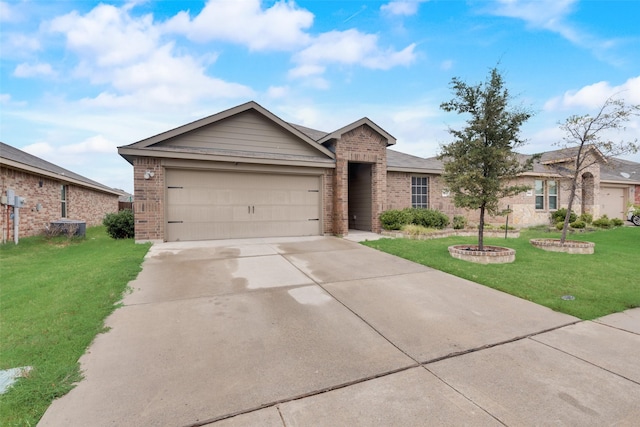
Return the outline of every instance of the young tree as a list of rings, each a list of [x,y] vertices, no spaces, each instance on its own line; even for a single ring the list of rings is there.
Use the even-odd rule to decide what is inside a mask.
[[[530,169],[533,161],[521,162],[513,149],[524,144],[519,135],[522,124],[531,117],[532,113],[523,108],[509,106],[511,98],[499,70],[492,68],[486,82],[471,86],[457,78],[452,78],[451,87],[455,98],[440,105],[444,111],[470,115],[463,130],[448,129],[456,139],[449,144],[441,146],[440,159],[444,161],[443,179],[453,195],[455,206],[481,210],[478,237],[478,250],[484,250],[483,236],[485,221],[485,214],[498,215],[505,213],[499,209],[499,199],[526,191],[529,187],[512,184],[512,180],[525,171]]]
[[[564,221],[561,238],[561,244],[565,243],[571,212],[581,177],[584,171],[601,159],[606,160],[624,154],[637,152],[640,148],[637,138],[633,141],[622,140],[615,142],[608,140],[606,134],[612,131],[620,131],[625,129],[625,125],[635,115],[640,115],[640,105],[627,106],[623,100],[610,97],[603,104],[594,116],[588,115],[573,115],[567,118],[559,127],[566,133],[562,141],[555,144],[571,153],[575,157],[565,170],[560,170],[561,175],[569,178],[569,195],[567,211]],[[589,155],[595,151],[597,155]]]

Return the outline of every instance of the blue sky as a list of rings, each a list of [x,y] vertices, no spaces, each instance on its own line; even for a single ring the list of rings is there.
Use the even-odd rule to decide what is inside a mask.
[[[640,105],[640,1],[550,0],[450,1],[263,1],[255,0],[157,1],[0,0],[0,140],[104,184],[133,191],[132,167],[117,154],[117,148],[253,99],[285,120],[329,132],[366,116],[397,138],[396,150],[424,157],[436,156],[440,145],[451,141],[447,128],[463,126],[462,117],[440,111],[439,104],[452,98],[448,83],[456,76],[471,84],[483,82],[491,68],[498,65],[515,100],[536,113],[521,132],[529,143],[519,151],[531,154],[551,149],[563,137],[556,124],[573,114],[593,113],[611,94]],[[632,139],[640,136],[640,119],[628,124],[626,133],[610,137]],[[640,153],[625,158],[640,162]]]

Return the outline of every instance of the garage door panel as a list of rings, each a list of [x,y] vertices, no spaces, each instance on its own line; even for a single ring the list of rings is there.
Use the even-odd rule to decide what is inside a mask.
[[[320,215],[320,176],[299,176],[287,175],[226,172],[174,170],[169,169],[167,173],[167,241],[259,237],[315,235],[321,234]]]
[[[600,191],[601,205],[601,214],[605,214],[610,218],[617,218],[624,219],[625,207],[625,189],[618,187],[606,187],[602,186]]]

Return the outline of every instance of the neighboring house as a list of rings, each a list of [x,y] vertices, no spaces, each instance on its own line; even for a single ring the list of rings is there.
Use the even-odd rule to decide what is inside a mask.
[[[25,200],[25,205],[19,210],[19,237],[38,235],[53,221],[64,219],[84,221],[87,226],[101,225],[104,217],[107,213],[117,212],[120,192],[3,143],[0,143],[0,185],[2,200],[0,223],[4,240],[13,239],[14,232],[12,214],[14,209],[6,199],[8,189]]]
[[[380,232],[379,216],[384,210],[417,207],[438,209],[450,215],[463,214],[473,221],[477,214],[455,208],[441,180],[442,163],[435,158],[425,159],[398,152],[388,148],[396,143],[395,138],[366,117],[335,131],[327,133],[288,123],[254,102],[250,102],[129,145],[118,148],[118,153],[134,166],[134,205],[137,241],[178,241],[257,237],[319,235],[327,234],[346,235],[350,229]],[[541,195],[532,191],[513,200],[514,216],[519,216],[515,224],[530,225],[548,222],[549,204],[537,210],[535,204]],[[533,187],[537,179],[548,180],[556,177],[552,171],[541,170],[521,178]],[[564,197],[561,190],[555,201],[560,205]],[[554,200],[545,192],[543,200]],[[594,191],[599,189],[600,182],[594,182]],[[593,212],[597,214],[600,208],[594,207]],[[597,181],[601,174],[594,172]],[[612,187],[620,184],[611,182]]]

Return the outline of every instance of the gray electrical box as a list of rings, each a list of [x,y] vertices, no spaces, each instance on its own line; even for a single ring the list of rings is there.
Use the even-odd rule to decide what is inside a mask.
[[[7,200],[7,205],[12,206],[14,206],[15,202],[15,194],[14,190],[8,189],[6,190]]]
[[[26,203],[26,199],[22,197],[16,196],[15,197],[15,207],[19,208],[23,208],[24,207]]]

